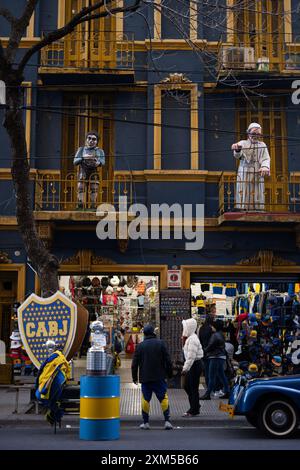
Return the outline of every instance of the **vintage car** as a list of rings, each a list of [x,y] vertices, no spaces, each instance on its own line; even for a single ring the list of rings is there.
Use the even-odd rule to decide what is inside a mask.
[[[276,438],[286,438],[291,436],[297,429],[300,417],[300,375],[292,375],[288,376],[281,376],[266,378],[249,379],[245,376],[240,376],[235,379],[235,383],[231,391],[228,404],[220,403],[220,410],[228,412],[231,417],[235,415],[244,415],[249,423],[253,426],[259,429],[269,436]]]

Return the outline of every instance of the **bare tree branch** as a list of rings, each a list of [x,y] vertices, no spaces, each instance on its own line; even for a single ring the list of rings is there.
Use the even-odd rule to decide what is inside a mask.
[[[17,52],[18,47],[22,38],[23,37],[30,22],[32,16],[39,1],[40,0],[28,0],[25,8],[23,13],[20,18],[15,21],[12,25],[12,29],[10,37],[6,51],[6,57],[8,62],[12,62]]]
[[[0,16],[1,16],[7,20],[10,24],[14,24],[16,21],[17,20],[8,9],[4,8],[0,8]]]
[[[100,13],[92,15],[90,13],[100,8],[104,4],[104,0],[92,6],[83,8],[80,12],[76,15],[65,25],[61,28],[57,30],[53,31],[48,34],[37,44],[27,51],[19,65],[18,69],[20,73],[22,73],[26,65],[32,56],[46,46],[64,37],[68,34],[74,31],[75,27],[82,23],[107,16],[111,14],[115,14],[119,12],[132,12],[137,10],[140,6],[141,0],[135,0],[132,6],[124,7],[117,7],[110,10],[106,10]]]

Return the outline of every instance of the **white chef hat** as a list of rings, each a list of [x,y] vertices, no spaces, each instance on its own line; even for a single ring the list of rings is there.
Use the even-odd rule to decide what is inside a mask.
[[[248,134],[249,133],[251,129],[256,128],[260,128],[261,130],[261,125],[255,122],[254,122],[250,123],[250,124],[247,129]]]

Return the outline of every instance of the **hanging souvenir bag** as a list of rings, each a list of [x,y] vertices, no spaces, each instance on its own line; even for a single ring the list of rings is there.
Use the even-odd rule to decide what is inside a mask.
[[[130,336],[125,349],[126,353],[131,354],[133,353],[135,348],[132,336],[131,334]]]

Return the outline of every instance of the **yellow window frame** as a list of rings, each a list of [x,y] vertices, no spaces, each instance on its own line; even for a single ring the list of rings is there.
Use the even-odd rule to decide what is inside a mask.
[[[60,28],[64,26],[66,22],[67,18],[66,17],[66,0],[58,0],[58,18],[57,27]],[[116,29],[118,33],[123,34],[123,25],[124,13],[120,12],[116,14]],[[124,4],[124,0],[118,0],[118,5],[121,9],[122,8]]]
[[[194,1],[190,3],[190,9],[189,40],[197,40],[198,38],[197,30],[198,24],[198,4]],[[155,4],[159,7],[154,9],[154,30],[153,39],[155,40],[170,41],[167,39],[162,39],[162,16],[160,7],[161,3],[161,0],[155,0]],[[187,41],[184,39],[175,39],[174,42],[182,41],[183,43]]]
[[[190,134],[191,150],[190,169],[195,170],[199,170],[199,148],[198,115],[198,84],[184,84],[176,84],[176,88],[185,91],[190,91],[191,97],[191,102],[190,106],[191,110],[191,129]],[[173,88],[168,84],[158,84],[154,86],[154,157],[153,166],[154,170],[161,170],[162,162],[162,92]]]

